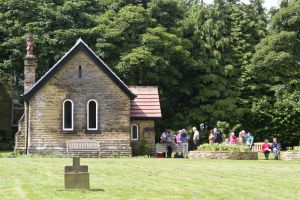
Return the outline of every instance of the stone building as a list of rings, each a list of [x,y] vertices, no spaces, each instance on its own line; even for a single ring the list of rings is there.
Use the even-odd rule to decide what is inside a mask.
[[[36,58],[32,55],[32,43],[27,43],[27,54],[24,60],[24,93],[23,97],[24,105],[24,114],[19,122],[19,129],[16,135],[15,150],[28,153],[66,153],[66,142],[75,139],[92,139],[98,142],[101,148],[101,155],[108,156],[115,153],[122,155],[131,155],[138,142],[144,139],[148,141],[150,145],[154,146],[155,139],[154,124],[154,120],[161,117],[161,112],[157,87],[151,86],[136,86],[128,87],[80,38],[73,47],[45,74],[35,83]]]

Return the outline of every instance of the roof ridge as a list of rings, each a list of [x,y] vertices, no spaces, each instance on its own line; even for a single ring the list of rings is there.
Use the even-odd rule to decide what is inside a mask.
[[[65,64],[65,62],[64,64],[65,59],[70,59],[76,54],[72,55],[70,55],[74,52],[75,53],[83,48],[81,47],[84,46],[88,52],[86,52],[91,54],[91,58],[99,67],[103,66],[104,68],[103,72],[104,71],[127,95],[133,100],[136,96],[120,78],[109,68],[103,60],[99,58],[91,48],[80,38],[79,38],[73,46],[48,70],[26,93],[25,92],[23,98],[25,99],[29,99],[39,88],[46,80],[47,78],[51,78],[52,74],[56,72],[53,70],[55,70]],[[71,56],[70,58],[68,57]]]

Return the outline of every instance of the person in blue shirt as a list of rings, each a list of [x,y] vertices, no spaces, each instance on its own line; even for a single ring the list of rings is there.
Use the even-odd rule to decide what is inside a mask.
[[[254,139],[254,137],[253,137],[251,132],[248,132],[248,137],[246,143],[250,150],[252,150]]]
[[[186,131],[185,129],[182,130],[181,139],[182,150],[183,156],[184,158],[188,158],[188,144],[189,136]]]

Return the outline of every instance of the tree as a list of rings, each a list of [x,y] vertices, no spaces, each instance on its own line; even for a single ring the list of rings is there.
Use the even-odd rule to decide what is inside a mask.
[[[257,132],[261,134],[267,134],[271,136],[276,136],[276,134],[283,134],[284,130],[280,128],[274,123],[281,119],[289,119],[292,112],[290,105],[297,106],[297,102],[296,101],[299,89],[300,61],[300,1],[294,1],[280,9],[272,18],[271,24],[268,36],[262,40],[260,44],[257,45],[251,64],[246,72],[249,78],[248,84],[252,91],[252,98],[253,106],[252,110],[254,115],[253,123],[257,125]],[[287,123],[289,128],[285,130],[300,134],[295,130],[298,129],[291,118],[291,123]],[[281,122],[280,126],[287,128]],[[265,127],[272,127],[267,131]],[[298,118],[293,115],[293,119]],[[268,114],[268,118],[264,117]],[[300,140],[297,135],[298,140],[296,143]],[[279,135],[284,138],[283,135]]]
[[[108,64],[110,66],[114,68],[119,62],[122,55],[126,54],[134,48],[140,46],[141,42],[141,36],[145,33],[152,23],[149,12],[141,6],[128,5],[122,8],[117,12],[113,10],[108,10],[102,15],[97,19],[97,26],[93,30],[96,36],[97,36],[96,51],[100,57],[104,59]]]
[[[186,20],[185,25],[184,36],[192,42],[193,46],[191,50],[192,55],[196,62],[191,68],[190,81],[193,82],[189,103],[189,107],[184,114],[192,123],[204,122],[213,127],[217,121],[234,121],[237,117],[239,112],[237,106],[239,92],[236,88],[236,79],[234,79],[235,68],[232,64],[231,31],[231,20],[228,16],[228,8],[225,1],[221,0],[217,0],[213,5],[197,4],[197,2],[191,10],[188,20]]]
[[[274,95],[275,90],[279,87],[283,87],[289,84],[289,82],[299,78],[300,73],[299,69],[300,53],[299,41],[300,43],[300,19],[299,15],[300,11],[300,2],[298,1],[282,9],[274,15],[271,22],[271,26],[269,31],[269,35],[258,44],[256,48],[256,52],[249,67],[246,71],[246,73],[249,78],[249,85],[255,92],[256,98],[264,94],[271,97]]]
[[[161,27],[155,27],[157,28],[148,29],[147,33],[142,35],[142,45],[134,49],[129,53],[121,57],[121,60],[117,66],[119,73],[123,75],[127,83],[138,85],[159,85],[161,96],[161,101],[164,119],[167,123],[169,121],[178,125],[178,119],[176,119],[177,113],[181,113],[187,102],[186,95],[190,93],[190,86],[188,80],[186,80],[184,74],[187,73],[191,61],[189,56],[190,55],[184,43],[185,41],[173,34],[166,32],[166,29]]]
[[[1,7],[0,8],[0,59],[0,73],[11,74],[15,71],[17,76],[22,80],[23,70],[23,57],[25,53],[25,38],[28,33],[32,33],[34,40],[34,53],[38,59],[38,63],[37,72],[38,78],[46,72],[56,61],[60,59],[63,55],[74,43],[80,36],[94,48],[93,44],[95,44],[98,37],[95,27],[97,24],[97,20],[109,7],[106,0],[80,0],[76,1],[70,0],[58,0],[54,1],[30,0],[19,1],[15,0],[0,0]],[[117,11],[121,7],[131,3],[132,2],[128,0],[120,1],[109,4]]]
[[[278,138],[284,147],[292,147],[300,144],[300,127],[299,123],[300,117],[300,91],[294,91],[293,93],[285,92],[280,94],[276,94],[276,101],[270,100],[265,96],[261,98],[254,104],[252,109],[256,118],[258,123],[265,125],[256,130],[260,133],[256,136],[259,141],[262,141],[266,138],[272,139],[274,137]]]

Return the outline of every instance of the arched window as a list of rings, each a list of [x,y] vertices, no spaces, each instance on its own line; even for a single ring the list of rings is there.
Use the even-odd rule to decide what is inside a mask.
[[[70,100],[68,99],[63,102],[63,130],[66,131],[72,131],[73,129],[73,102]]]
[[[134,124],[131,126],[131,140],[138,140],[138,125]]]
[[[98,105],[96,100],[89,100],[87,104],[87,130],[98,130]]]

